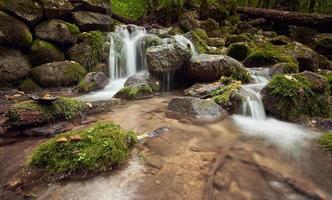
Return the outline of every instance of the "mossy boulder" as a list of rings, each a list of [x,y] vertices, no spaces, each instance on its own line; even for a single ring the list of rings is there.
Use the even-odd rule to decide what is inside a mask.
[[[250,55],[251,51],[251,49],[249,45],[245,42],[241,42],[237,43],[234,43],[229,46],[227,53],[227,55],[239,61],[242,61]]]
[[[225,39],[221,37],[211,37],[209,38],[208,39],[207,44],[210,46],[218,47],[222,47],[225,46]]]
[[[299,67],[296,63],[282,62],[283,63],[278,63],[274,65],[273,66],[270,70],[270,74],[272,75],[279,74],[285,74],[298,73],[299,71]]]
[[[66,53],[69,58],[79,63],[85,67],[86,69],[90,70],[99,63],[106,63],[107,56],[108,50],[106,43],[106,35],[103,33],[99,31],[92,31],[90,32],[85,32],[79,35],[79,42],[70,48]]]
[[[169,113],[193,118],[204,119],[211,119],[220,118],[224,116],[225,116],[226,112],[225,110],[213,101],[211,100],[202,99],[191,97],[176,97],[171,100],[168,105],[167,109]]]
[[[295,42],[291,45],[294,47],[293,52],[294,57],[296,58],[299,64],[300,70],[301,71],[309,70],[310,71],[317,72],[320,67],[320,59],[322,59],[320,55],[316,52],[310,48],[300,43],[296,42]]]
[[[108,15],[93,12],[85,11],[78,11],[73,13],[73,18],[75,22],[79,27],[82,31],[91,31],[96,30],[107,31],[111,31],[113,27],[113,25],[112,18]]]
[[[0,1],[0,9],[4,10],[9,13],[19,18],[30,25],[34,25],[40,21],[43,17],[43,9],[42,5],[35,1],[31,0],[4,0]]]
[[[29,56],[29,59],[34,66],[36,66],[47,63],[55,61],[63,61],[65,60],[65,56],[63,52],[61,50],[51,43],[38,39],[37,39],[33,42]]]
[[[73,99],[69,98],[60,98],[49,104],[40,104],[36,102],[32,101],[17,103],[12,105],[6,114],[8,118],[7,122],[10,126],[14,128],[21,127],[27,127],[36,126],[56,121],[66,120],[70,120],[74,118],[87,107],[86,104],[78,100]]]
[[[270,67],[277,63],[284,62],[292,63],[296,63],[297,65],[297,61],[291,54],[287,49],[282,47],[273,45],[269,43],[268,43],[261,45],[253,49],[249,56],[243,61],[243,64],[247,67]]]
[[[30,78],[28,79],[26,79],[21,82],[18,87],[21,90],[25,92],[34,92],[39,91],[41,90],[40,86],[36,83]]]
[[[0,45],[12,46],[13,47],[23,48],[25,49],[30,47],[33,39],[33,37],[28,26],[26,24],[19,20],[11,16],[4,12],[0,11]]]
[[[104,88],[108,83],[109,82],[107,76],[102,72],[90,72],[83,78],[77,86],[77,90],[80,92],[88,92]]]
[[[329,106],[329,87],[327,79],[320,75],[308,71],[306,72],[288,75],[275,75],[267,86],[262,90],[263,102],[265,109],[270,113],[284,120],[295,120],[301,117],[309,116],[310,117],[328,117],[330,111]]]
[[[236,60],[228,56],[222,55],[216,55],[200,54],[192,57],[188,63],[187,72],[188,80],[193,83],[198,82],[212,82],[220,79],[222,76],[234,78],[235,80],[239,80],[243,82],[243,83],[248,82],[252,79],[248,71],[244,68],[242,64]]]
[[[41,23],[35,27],[35,36],[39,38],[47,41],[54,42],[61,45],[65,45],[66,46],[75,44],[77,42],[78,36],[80,32],[79,28],[75,25],[61,20],[56,19],[52,19]]]
[[[47,63],[37,67],[33,68],[31,74],[33,78],[40,86],[45,87],[72,86],[78,84],[87,72],[85,68],[83,66],[76,62],[72,61],[62,61],[58,62],[55,62]]]
[[[231,113],[235,113],[241,107],[244,97],[240,94],[241,82],[239,81],[233,81],[233,80],[213,91],[211,91],[209,95],[212,99],[214,101],[219,105],[226,110]],[[226,77],[222,77],[222,79],[224,78]]]
[[[70,17],[72,10],[73,12],[73,7],[70,0],[41,0],[42,4],[43,4],[45,16],[50,19],[58,18],[60,19],[64,19]]]
[[[19,80],[25,77],[30,73],[31,69],[31,65],[27,57],[18,50],[16,49],[12,49],[0,46],[0,81],[1,85],[3,84],[14,83]]]
[[[320,35],[316,35],[313,39],[314,43],[314,48],[318,53],[323,55],[329,59],[332,60],[332,34],[318,34]]]
[[[121,126],[112,122],[96,123],[92,126],[83,130],[75,130],[60,134],[42,144],[34,150],[28,161],[28,166],[39,169],[48,177],[52,177],[54,179],[59,179],[73,175],[78,175],[94,174],[109,170],[116,165],[123,163],[129,154],[129,149],[137,142],[136,133],[132,131],[127,131],[121,128]]]
[[[145,51],[148,48],[154,46],[162,45],[163,43],[162,39],[159,36],[155,35],[147,35],[143,37],[140,44],[141,44],[141,48]]]
[[[236,35],[231,35],[227,38],[226,42],[226,46],[228,46],[234,43],[245,42],[250,42],[251,40],[250,36],[247,34],[240,34]]]

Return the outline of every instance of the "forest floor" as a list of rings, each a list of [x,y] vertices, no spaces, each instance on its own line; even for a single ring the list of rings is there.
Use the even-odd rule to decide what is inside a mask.
[[[115,108],[111,112],[94,115],[91,120],[106,121],[114,121],[120,124],[124,129],[133,129],[140,133],[150,132],[157,129],[159,136],[147,138],[136,146],[126,164],[109,174],[101,175],[88,180],[80,181],[66,181],[55,183],[36,185],[31,188],[22,188],[22,192],[38,199],[129,199],[147,199],[151,200],[166,199],[186,199],[190,200],[197,199],[299,199],[331,199],[332,176],[331,171],[332,167],[331,160],[314,142],[310,142],[299,150],[300,154],[295,155],[262,139],[246,136],[237,128],[230,116],[217,122],[205,123],[188,119],[178,119],[169,117],[165,111],[170,98],[156,97],[151,99],[132,102]],[[1,177],[0,185],[9,181],[15,172],[21,168],[32,149],[45,139],[26,139],[22,141],[15,141],[11,144],[0,147],[0,169],[5,176]],[[10,199],[13,194],[8,193],[3,197]]]

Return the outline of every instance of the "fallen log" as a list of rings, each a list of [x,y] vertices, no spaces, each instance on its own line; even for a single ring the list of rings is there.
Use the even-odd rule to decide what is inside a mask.
[[[324,32],[332,32],[332,15],[327,15],[315,13],[304,13],[285,11],[270,9],[257,8],[247,7],[237,7],[237,12],[240,14],[244,15],[249,18],[264,18],[268,20],[280,23],[285,23],[289,25],[307,26],[318,30]]]

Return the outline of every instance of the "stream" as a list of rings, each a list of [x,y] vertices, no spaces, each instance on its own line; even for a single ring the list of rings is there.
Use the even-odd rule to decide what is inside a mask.
[[[319,147],[316,141],[320,134],[295,124],[277,120],[266,115],[260,94],[261,89],[267,84],[270,78],[267,69],[261,68],[249,69],[254,81],[242,87],[241,92],[245,97],[240,113],[215,122],[202,123],[188,119],[174,118],[167,115],[165,111],[168,103],[175,93],[143,100],[137,100],[115,108],[110,112],[92,116],[99,121],[115,121],[126,129],[132,129],[140,133],[146,133],[157,129],[164,130],[162,134],[157,137],[146,139],[135,148],[127,162],[118,170],[106,175],[98,176],[90,180],[55,183],[36,187],[30,191],[40,199],[75,199],[86,200],[93,199],[100,200],[119,199],[123,200],[146,199],[189,199],[276,199],[296,200],[309,199],[332,199],[332,160]],[[109,58],[110,84],[104,89],[77,98],[88,101],[106,100],[112,98],[123,86],[128,77],[135,74],[146,70],[141,42],[144,37],[149,34],[144,28],[133,26],[119,26],[115,32],[109,35],[111,46]],[[22,158],[14,153],[30,145],[23,143],[16,143],[15,151],[10,151],[10,146],[1,147],[0,152],[1,169],[6,171],[11,166],[4,155],[11,156],[11,160],[18,160],[22,163]],[[186,37],[178,35],[173,38],[179,44],[190,48],[193,54],[197,53],[192,44]]]

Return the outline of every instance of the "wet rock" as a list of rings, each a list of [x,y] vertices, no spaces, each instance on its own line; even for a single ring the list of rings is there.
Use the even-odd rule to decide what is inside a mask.
[[[199,54],[201,55],[193,56],[190,60],[187,69],[189,81],[194,82],[212,82],[218,80],[223,76],[227,77],[231,77],[237,80],[242,80],[240,81],[247,82],[251,80],[249,72],[245,69],[241,63],[234,59],[228,56],[222,55],[217,55]]]
[[[53,42],[64,45],[72,45],[76,43],[77,41],[78,36],[80,33],[80,31],[77,26],[76,26],[72,24],[61,20],[53,19],[42,23],[35,27],[35,35],[39,38],[48,41]]]
[[[199,22],[199,28],[200,28],[206,31],[207,33],[210,37],[220,37],[221,35],[221,33],[219,29],[219,23],[213,19],[211,18],[209,18],[209,19],[202,21]]]
[[[45,16],[50,19],[57,18],[66,18],[70,16],[72,11],[73,11],[73,7],[70,2],[70,0],[41,0],[41,1],[43,4],[44,9],[45,13]]]
[[[132,100],[149,98],[152,97],[154,92],[150,86],[151,85],[145,84],[141,84],[137,85],[130,85],[126,86],[119,91],[114,97],[116,98],[123,99]]]
[[[86,73],[86,72],[85,68],[78,63],[73,61],[63,61],[61,62],[55,62],[49,63],[33,68],[31,74],[33,78],[40,86],[45,87],[71,86],[79,83]]]
[[[41,90],[40,86],[36,83],[30,78],[28,79],[26,79],[22,81],[18,87],[19,90],[26,92],[36,92],[41,91]]]
[[[183,115],[195,118],[209,119],[218,118],[224,116],[227,112],[221,108],[218,104],[211,100],[200,99],[191,97],[177,97],[172,99],[168,105],[167,110],[171,112],[170,113],[174,114]]]
[[[33,37],[28,26],[19,20],[11,16],[4,12],[0,11],[0,45],[4,45],[21,48],[29,48],[31,45]]]
[[[69,126],[68,123],[64,122],[59,122],[61,123],[50,124],[45,126],[28,129],[22,131],[22,135],[25,136],[48,136],[53,135],[64,132],[69,131],[73,128],[73,126]]]
[[[143,37],[141,41],[141,46],[143,50],[145,50],[150,47],[155,46],[162,45],[163,43],[162,39],[159,36],[155,35],[146,35],[145,37],[144,35],[144,39]]]
[[[110,1],[100,0],[79,0],[79,2],[81,2],[84,7],[84,9],[89,11],[102,13],[105,14],[110,14],[111,10],[111,3]]]
[[[33,42],[29,56],[29,59],[34,66],[36,66],[55,61],[63,61],[65,60],[65,56],[63,52],[55,46],[49,42],[38,39],[37,39]]]
[[[249,42],[251,41],[250,37],[246,34],[241,34],[237,35],[231,35],[227,38],[226,42],[226,46],[228,46],[234,43],[245,42]]]
[[[20,52],[19,50],[2,47],[0,45],[0,82],[1,84],[5,84],[12,83],[27,76],[30,72],[31,70],[31,66],[27,57]]]
[[[234,43],[229,46],[227,53],[227,55],[239,61],[243,61],[244,59],[248,57],[251,52],[251,49],[247,43],[243,42],[238,42],[240,43]]]
[[[161,80],[162,84],[163,85],[171,84],[175,83],[170,87],[174,88],[178,84],[180,84],[181,79],[183,82],[184,66],[185,62],[190,58],[190,54],[189,50],[175,43],[171,44],[166,44],[158,46],[151,47],[146,50],[146,59],[147,67],[150,73],[151,74]],[[173,79],[170,81],[168,80]],[[172,88],[167,88],[170,89]]]
[[[316,127],[325,131],[332,131],[332,119],[330,118],[314,118],[312,121],[316,122],[314,124],[315,128]]]
[[[320,35],[316,35],[313,39],[314,43],[314,48],[318,53],[323,55],[329,59],[332,60],[332,34],[318,34]]]
[[[185,96],[189,96],[199,98],[204,98],[209,96],[212,91],[216,90],[224,85],[224,84],[220,82],[217,82],[209,84],[204,84],[198,83],[185,90],[184,93]]]
[[[96,30],[109,31],[111,30],[113,25],[111,17],[108,15],[101,14],[99,13],[84,11],[78,11],[73,13],[73,17],[76,24],[78,24],[78,25],[82,31],[87,31]]]
[[[13,15],[19,18],[30,25],[33,25],[37,23],[42,19],[43,15],[43,8],[38,2],[31,0],[4,0],[0,2],[0,8]]]
[[[77,86],[77,90],[80,92],[88,92],[104,88],[109,82],[108,77],[102,72],[90,72],[83,78]]]
[[[112,110],[113,108],[114,107],[119,105],[123,102],[121,100],[116,98],[111,98],[113,99],[102,101],[96,101],[88,103],[88,106],[87,106],[85,111],[84,112],[88,114],[95,114],[99,113],[108,112]]]
[[[108,54],[109,47],[106,43],[106,34],[103,33],[99,31],[93,31],[89,32],[85,32],[81,34],[80,34],[79,38],[78,43],[74,45],[69,49],[68,49],[66,53],[67,55],[70,59],[79,63],[89,70],[89,71],[98,64],[101,63],[106,63]]]

